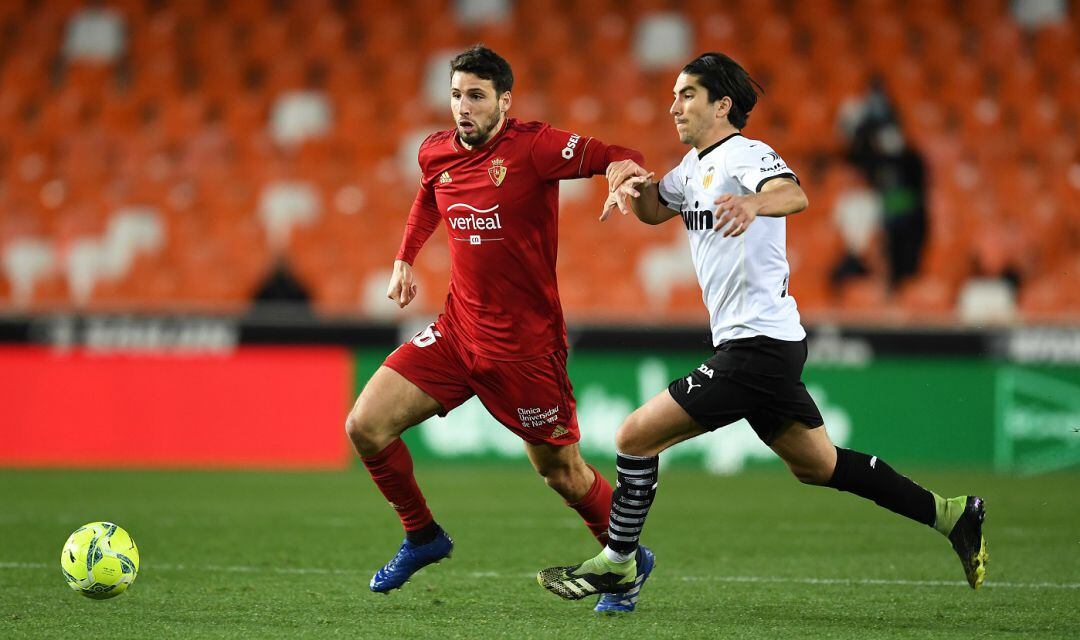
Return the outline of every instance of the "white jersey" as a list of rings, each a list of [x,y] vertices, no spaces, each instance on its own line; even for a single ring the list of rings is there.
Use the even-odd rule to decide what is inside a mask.
[[[691,149],[678,166],[665,175],[659,185],[660,203],[680,213],[687,232],[696,273],[709,314],[714,345],[727,340],[764,335],[778,340],[797,341],[805,337],[796,303],[788,291],[790,269],[786,257],[786,220],[782,217],[758,216],[742,235],[728,238],[712,230],[717,218],[715,199],[724,194],[743,195],[758,192],[767,181],[780,177],[797,178],[773,149],[761,142],[733,134],[700,152]]]

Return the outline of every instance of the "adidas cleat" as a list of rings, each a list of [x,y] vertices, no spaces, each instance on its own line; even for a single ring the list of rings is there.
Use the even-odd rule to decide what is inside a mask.
[[[413,576],[419,570],[428,565],[450,557],[453,549],[453,541],[444,530],[440,530],[436,538],[427,544],[415,545],[406,540],[402,544],[397,553],[389,562],[374,574],[369,584],[370,591],[380,593],[387,593],[392,590],[399,588]]]
[[[577,600],[599,593],[625,593],[634,588],[637,575],[636,560],[632,558],[624,563],[612,563],[601,551],[599,555],[579,565],[546,568],[537,574],[537,582],[546,589],[567,600]]]
[[[953,548],[960,558],[969,584],[973,589],[978,589],[984,580],[988,561],[988,554],[986,540],[982,533],[982,528],[985,517],[985,502],[977,496],[967,496],[964,511],[948,535]]]
[[[648,578],[655,564],[655,557],[652,551],[646,547],[639,546],[636,555],[637,570],[634,585],[630,590],[624,593],[603,593],[593,611],[611,613],[626,613],[634,611],[641,589]]]

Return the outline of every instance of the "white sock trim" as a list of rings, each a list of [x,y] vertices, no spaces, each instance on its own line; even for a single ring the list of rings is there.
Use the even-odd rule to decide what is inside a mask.
[[[632,558],[634,554],[624,554],[613,550],[609,547],[604,547],[603,553],[608,560],[615,563],[623,563],[627,562]]]

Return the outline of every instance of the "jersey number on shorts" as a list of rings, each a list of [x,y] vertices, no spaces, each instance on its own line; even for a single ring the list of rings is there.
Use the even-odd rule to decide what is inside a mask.
[[[434,343],[442,335],[435,328],[434,322],[427,327],[412,338],[411,343],[420,348],[426,347]]]

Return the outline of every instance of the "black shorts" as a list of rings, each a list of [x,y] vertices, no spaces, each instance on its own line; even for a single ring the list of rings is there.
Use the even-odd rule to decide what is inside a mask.
[[[807,354],[806,341],[784,341],[762,336],[723,342],[711,358],[686,376],[673,381],[668,388],[672,397],[695,421],[708,430],[714,430],[745,418],[763,442],[770,444],[793,420],[814,428],[823,425],[821,413],[800,379]]]

